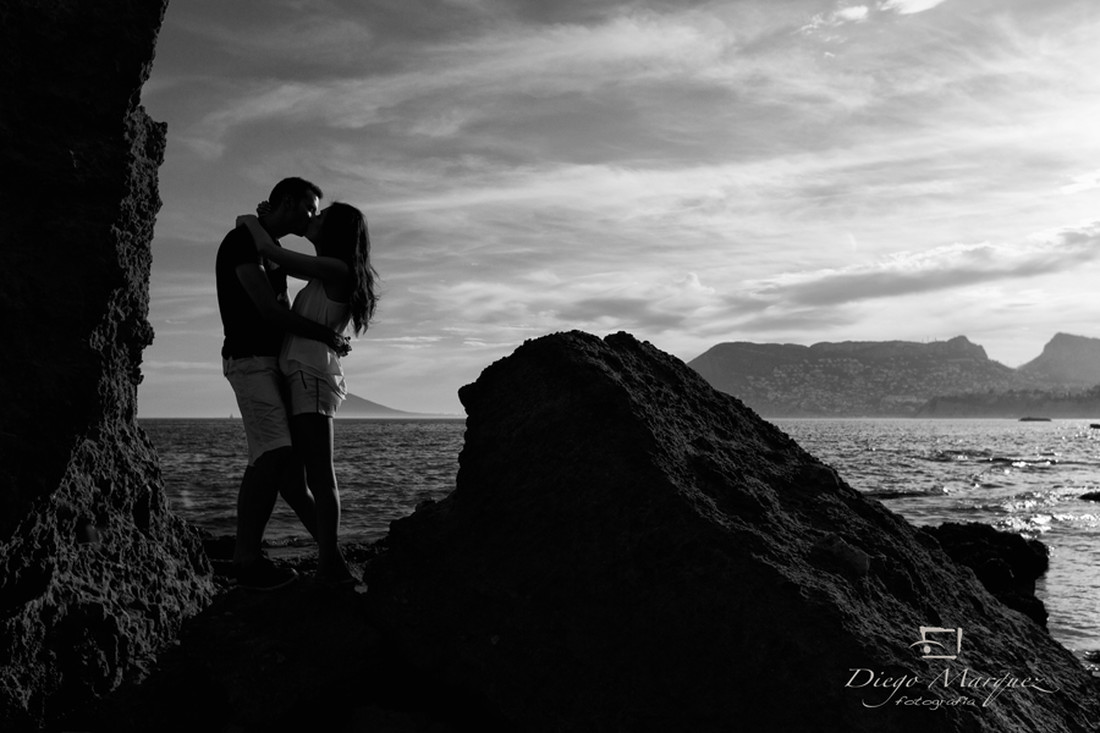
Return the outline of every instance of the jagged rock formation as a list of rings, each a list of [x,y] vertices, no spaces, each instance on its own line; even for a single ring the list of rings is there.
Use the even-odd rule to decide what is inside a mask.
[[[809,347],[789,344],[724,343],[716,346],[689,362],[713,387],[742,399],[749,406],[769,416],[819,416],[823,415],[894,416],[913,414],[930,398],[940,394],[991,388],[1006,389],[1023,383],[1014,370],[988,358],[983,348],[968,341],[964,336],[947,341],[924,344],[903,341],[819,343]]]
[[[179,645],[159,657],[156,671],[138,685],[125,687],[84,714],[74,729],[119,733],[192,733],[210,731],[368,731],[372,733],[493,733],[504,730],[500,721],[461,688],[449,687],[408,667],[385,636],[370,623],[366,600],[360,591],[329,587],[309,580],[316,567],[315,557],[287,560],[303,577],[295,584],[271,593],[255,593],[237,589],[225,590],[209,607],[184,625]],[[377,552],[376,546],[344,544],[345,556],[354,568]],[[231,536],[206,543],[212,558],[229,560],[233,545]]]
[[[469,420],[454,494],[393,524],[385,552],[367,568],[372,619],[415,667],[488,702],[519,731],[691,730],[696,731],[1092,731],[1100,713],[1094,680],[1035,623],[1000,603],[928,535],[846,485],[836,474],[735,399],[714,390],[681,362],[623,333],[601,339],[574,331],[528,342],[459,392]],[[951,660],[924,658],[921,626],[953,630],[924,637],[956,652]],[[1029,678],[1031,686],[994,691],[973,685],[975,678]],[[872,679],[903,679],[904,688],[876,686]]]
[[[195,612],[212,593],[207,565],[196,538],[167,510],[155,452],[134,419],[142,349],[153,339],[147,319],[150,244],[157,208],[157,169],[163,157],[165,126],[150,119],[139,103],[141,86],[147,77],[166,1],[120,0],[109,2],[11,0],[0,6],[0,166],[8,182],[1,200],[5,266],[0,269],[0,299],[5,331],[0,367],[6,389],[0,424],[0,719],[18,728],[62,719],[66,712],[140,672],[158,646],[175,635],[183,618]]]
[[[921,528],[936,537],[947,553],[956,561],[971,568],[987,590],[1009,607],[1019,611],[1045,627],[1048,616],[1044,603],[1035,596],[1036,582],[1049,569],[1049,550],[1040,541],[978,523],[946,523],[936,527]]]
[[[1041,355],[1035,359],[1019,367],[1019,372],[1033,376],[1050,385],[1089,387],[1100,385],[1100,339],[1058,333],[1045,346]]]

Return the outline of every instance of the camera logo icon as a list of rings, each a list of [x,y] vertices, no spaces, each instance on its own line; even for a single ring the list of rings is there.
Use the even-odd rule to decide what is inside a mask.
[[[960,652],[963,631],[961,627],[953,628],[932,627],[920,626],[919,630],[921,635],[920,640],[909,645],[911,647],[919,647],[922,652],[922,659],[942,659],[955,660]],[[938,635],[943,641],[928,638],[930,634]],[[954,653],[952,655],[950,644],[953,636]]]

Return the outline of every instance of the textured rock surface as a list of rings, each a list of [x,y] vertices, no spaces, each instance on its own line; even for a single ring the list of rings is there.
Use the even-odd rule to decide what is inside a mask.
[[[134,419],[141,352],[153,337],[147,318],[150,245],[157,208],[157,169],[163,157],[165,127],[149,118],[138,103],[167,1],[138,0],[106,2],[12,0],[0,6],[0,164],[7,182],[1,202],[5,266],[0,269],[0,309],[4,314],[4,347],[0,352],[5,398],[0,421],[0,719],[25,726],[62,717],[67,711],[139,674],[156,648],[177,632],[183,618],[197,611],[212,593],[208,569],[196,538],[166,508],[156,454]]]
[[[315,556],[285,560],[303,576],[291,586],[266,594],[227,589],[204,612],[185,623],[179,645],[160,657],[156,671],[139,685],[124,688],[76,722],[75,729],[116,733],[192,733],[202,731],[359,731],[375,733],[492,733],[501,728],[478,700],[406,666],[383,634],[370,624],[361,592],[318,585],[309,579],[316,568]],[[376,551],[370,546],[346,544],[343,549],[353,568]],[[207,546],[215,560],[232,550],[232,540]]]
[[[530,731],[690,730],[695,731],[1092,731],[1100,715],[1095,683],[1074,658],[1034,623],[999,602],[925,534],[844,484],[834,473],[736,400],[715,391],[681,362],[623,333],[603,339],[572,332],[528,342],[459,393],[469,416],[455,493],[392,525],[387,552],[367,567],[372,619],[414,665],[486,699],[519,729]],[[935,661],[919,644],[922,626],[963,629],[962,642],[931,633],[956,659]],[[975,676],[1040,680],[1045,690],[974,687]]]
[[[1039,541],[977,523],[947,523],[937,527],[923,528],[935,537],[954,560],[972,569],[987,590],[1008,606],[1023,613],[1045,627],[1048,616],[1045,606],[1035,595],[1036,580],[1045,574],[1049,566],[1049,549]]]

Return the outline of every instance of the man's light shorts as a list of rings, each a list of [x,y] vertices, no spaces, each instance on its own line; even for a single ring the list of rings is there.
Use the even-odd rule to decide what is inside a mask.
[[[302,371],[295,371],[288,376],[290,410],[293,415],[318,413],[334,418],[346,392],[342,375],[328,375],[327,379]]]
[[[280,371],[277,357],[254,356],[223,359],[223,372],[233,388],[246,432],[249,454],[249,465],[254,465],[257,459],[268,451],[292,445],[287,408],[287,397],[284,379]]]

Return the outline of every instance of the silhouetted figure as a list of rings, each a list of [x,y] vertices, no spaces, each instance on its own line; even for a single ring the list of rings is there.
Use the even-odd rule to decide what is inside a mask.
[[[319,556],[317,578],[326,582],[351,585],[355,583],[338,546],[340,501],[333,460],[334,417],[347,392],[338,350],[330,345],[292,333],[284,338],[278,365],[287,381],[291,416],[290,423],[294,449],[305,466],[307,482],[316,507]],[[262,256],[277,264],[290,275],[309,280],[295,299],[293,311],[340,333],[353,324],[355,334],[365,331],[376,307],[375,272],[370,262],[370,240],[365,219],[358,208],[335,202],[311,221],[305,235],[316,246],[316,257],[280,248],[261,219],[251,215],[239,217],[237,222],[248,227]]]

